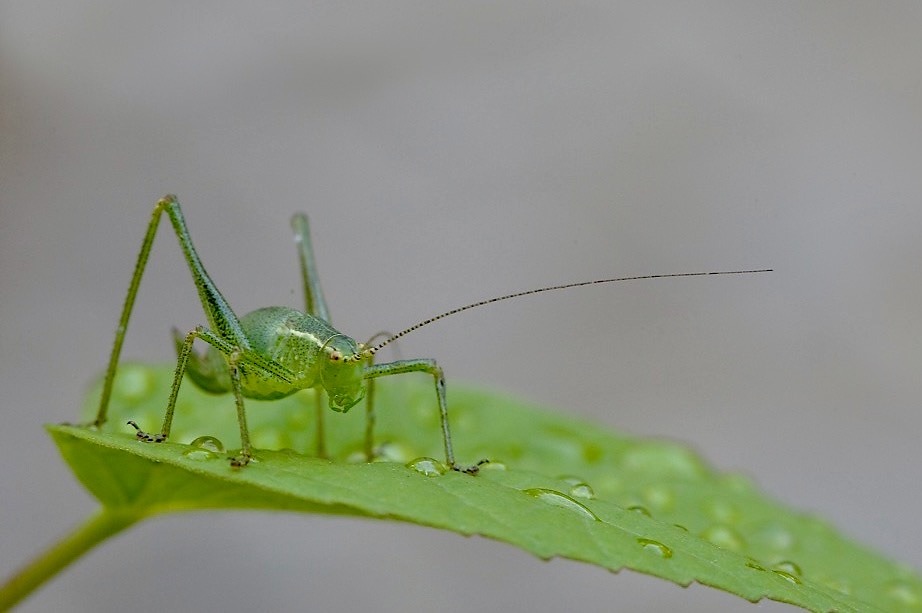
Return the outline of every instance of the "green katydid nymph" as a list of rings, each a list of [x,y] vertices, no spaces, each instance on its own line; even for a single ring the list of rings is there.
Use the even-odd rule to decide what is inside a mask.
[[[532,289],[476,302],[426,319],[376,344],[361,344],[333,328],[320,286],[306,216],[298,213],[291,219],[299,254],[306,307],[304,312],[288,307],[264,307],[238,318],[206,272],[195,249],[177,197],[168,195],[156,203],[140,250],[119,321],[105,377],[99,408],[93,426],[105,424],[121,350],[132,310],[162,214],[168,215],[197,288],[208,326],[198,326],[184,335],[175,333],[178,358],[161,428],[156,434],[145,433],[133,422],[129,422],[137,431],[137,437],[144,442],[163,442],[169,438],[178,393],[184,376],[208,392],[234,394],[242,449],[229,460],[234,467],[244,467],[253,456],[246,420],[244,398],[271,400],[284,397],[303,389],[314,388],[318,404],[317,455],[325,455],[322,424],[322,391],[327,395],[330,410],[346,412],[364,398],[374,378],[413,372],[431,375],[440,418],[446,465],[454,470],[476,475],[479,465],[458,465],[453,452],[443,371],[433,358],[403,359],[375,365],[374,356],[383,347],[413,331],[441,319],[469,309],[513,298],[555,290],[622,281],[677,277],[761,273],[771,269],[661,274],[602,279]],[[366,459],[373,459],[371,424],[366,429]],[[209,345],[205,354],[193,353],[193,343],[198,338]],[[373,394],[368,392],[366,402],[372,402]]]

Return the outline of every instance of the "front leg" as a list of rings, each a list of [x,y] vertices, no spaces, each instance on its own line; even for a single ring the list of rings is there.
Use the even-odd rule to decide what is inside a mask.
[[[198,326],[187,333],[181,342],[177,342],[177,351],[178,355],[169,397],[160,432],[155,434],[144,432],[135,421],[128,421],[127,424],[135,428],[137,437],[140,441],[160,443],[168,440],[171,430],[175,407],[182,381],[192,350],[195,339],[200,338],[219,348],[227,344],[202,326]]]
[[[448,416],[444,375],[442,368],[438,365],[434,359],[412,359],[367,366],[364,375],[364,379],[373,379],[378,377],[413,372],[423,372],[433,376],[438,401],[446,462],[449,467],[453,470],[473,475],[479,471],[480,464],[469,466],[462,466],[456,463],[453,450]]]

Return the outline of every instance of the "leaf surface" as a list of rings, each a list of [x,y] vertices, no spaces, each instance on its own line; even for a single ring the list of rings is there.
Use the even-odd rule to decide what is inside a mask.
[[[257,460],[244,469],[231,469],[224,453],[188,442],[205,434],[239,446],[232,399],[227,396],[209,396],[185,385],[177,409],[171,443],[139,443],[124,422],[130,418],[156,432],[172,374],[170,367],[122,366],[111,406],[110,431],[97,432],[65,425],[48,428],[77,477],[108,508],[132,511],[140,517],[173,511],[232,508],[285,510],[399,520],[507,542],[545,559],[557,556],[588,562],[615,571],[627,568],[686,585],[694,581],[728,591],[754,602],[766,597],[817,611],[922,611],[922,581],[917,574],[841,537],[827,522],[786,508],[759,493],[751,481],[741,475],[717,472],[689,448],[671,442],[631,437],[498,395],[452,385],[449,391],[454,444],[461,462],[490,458],[477,477],[452,472],[433,474],[439,463],[414,459],[440,456],[441,440],[431,381],[406,378],[379,387],[377,439],[384,461],[362,463],[364,412],[360,406],[347,415],[326,414],[331,460],[314,458],[314,399],[310,390],[280,401],[247,403]],[[98,390],[87,403],[88,415],[94,411]]]

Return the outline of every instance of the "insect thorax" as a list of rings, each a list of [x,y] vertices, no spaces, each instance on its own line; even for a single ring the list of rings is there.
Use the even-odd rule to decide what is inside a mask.
[[[313,316],[288,307],[265,307],[247,314],[240,321],[253,350],[280,364],[295,374],[295,378],[290,384],[280,380],[268,380],[253,373],[245,383],[248,395],[258,397],[286,395],[298,390],[313,387],[320,383],[320,368],[326,360],[322,355],[324,346],[331,338],[343,336],[326,322]]]

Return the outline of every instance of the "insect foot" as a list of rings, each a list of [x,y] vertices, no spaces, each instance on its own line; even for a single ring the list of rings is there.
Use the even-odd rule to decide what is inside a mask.
[[[143,431],[133,420],[130,420],[126,423],[136,429],[136,438],[141,441],[146,442],[162,443],[166,441],[167,437],[161,433],[153,434],[149,434]]]
[[[241,452],[241,453],[235,456],[230,458],[230,463],[231,467],[236,468],[241,468],[245,466],[250,462],[251,458],[250,454]]]
[[[478,474],[482,465],[490,463],[490,459],[482,459],[474,465],[468,466],[464,466],[456,464],[451,464],[451,469],[455,471],[474,476]]]

